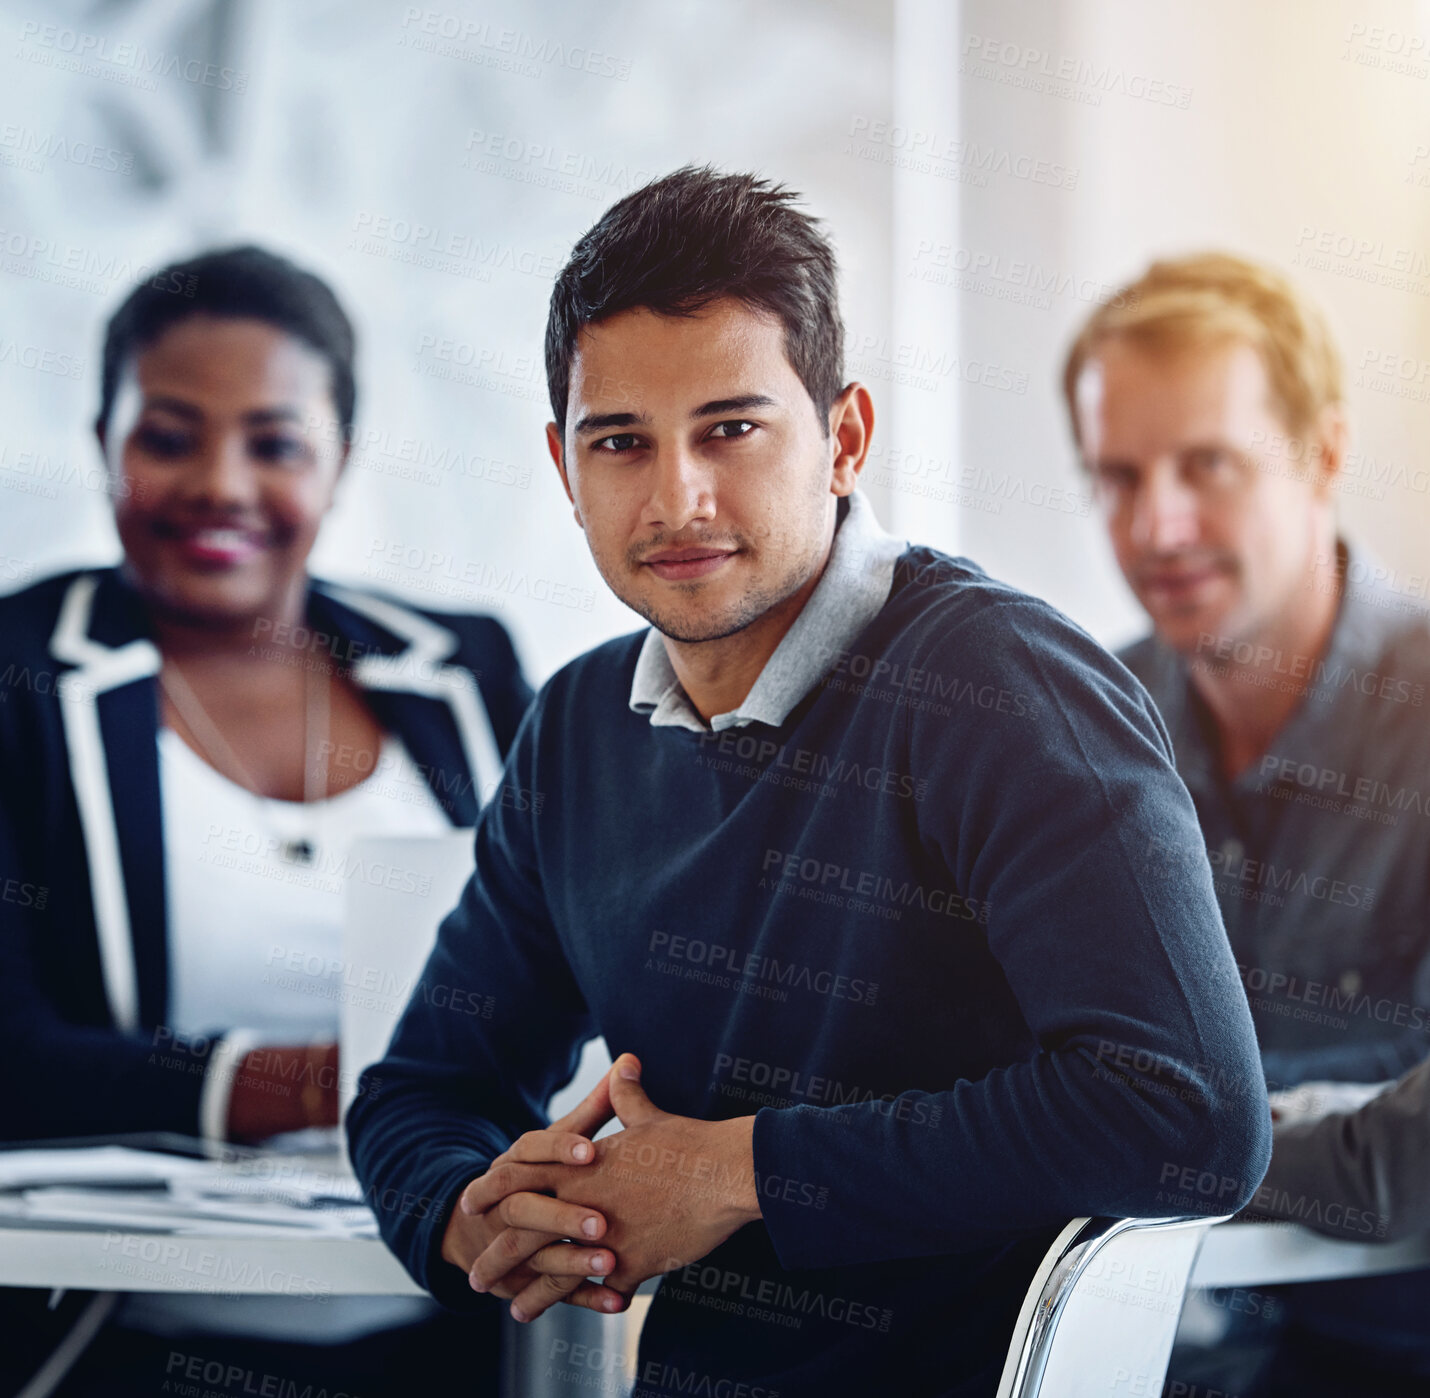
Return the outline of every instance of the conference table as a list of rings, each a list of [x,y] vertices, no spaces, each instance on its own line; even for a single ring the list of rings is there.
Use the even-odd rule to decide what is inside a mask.
[[[187,1225],[182,1232],[34,1222],[0,1216],[0,1286],[107,1293],[201,1293],[215,1295],[280,1295],[299,1298],[421,1295],[420,1291],[381,1241],[372,1236],[337,1236]],[[1294,1224],[1229,1222],[1207,1229],[1190,1276],[1190,1288],[1255,1288],[1430,1267],[1430,1235],[1395,1245],[1333,1241]],[[425,841],[381,839],[364,842],[363,854],[400,860],[425,872],[432,894],[417,906],[409,896],[369,890],[349,904],[344,953],[353,966],[379,966],[395,985],[416,977],[431,945],[440,911],[452,905],[471,866],[470,836],[460,832]],[[559,1306],[526,1327],[508,1321],[503,1398],[526,1398],[569,1390],[570,1385],[542,1384],[552,1353],[619,1353],[625,1374],[633,1372],[635,1339],[655,1282],[643,1287],[629,1315],[611,1317]],[[394,1022],[393,1011],[355,998],[341,1006],[343,1060],[356,1068],[380,1058]],[[551,1109],[556,1116],[580,1100],[611,1062],[602,1043],[591,1042],[575,1078]],[[406,929],[402,939],[393,939],[392,928]],[[348,1168],[330,1159],[326,1168]]]
[[[57,1288],[130,1292],[207,1291],[217,1294],[286,1294],[295,1296],[416,1295],[421,1292],[382,1242],[372,1238],[312,1237],[234,1237],[221,1230],[175,1235],[107,1229],[31,1227],[0,1220],[0,1286]],[[1234,1222],[1209,1230],[1191,1277],[1193,1288],[1267,1286],[1430,1267],[1430,1236],[1391,1244],[1344,1242],[1325,1238],[1295,1224]]]
[[[174,1233],[71,1226],[37,1226],[0,1221],[0,1286],[76,1290],[101,1294],[93,1305],[113,1305],[105,1294],[130,1292],[281,1296],[315,1299],[349,1296],[415,1296],[421,1293],[380,1239],[354,1236],[237,1236],[223,1227]],[[1331,1241],[1297,1225],[1230,1222],[1207,1229],[1191,1277],[1190,1288],[1242,1288],[1250,1292],[1273,1285],[1430,1267],[1430,1236],[1392,1245]],[[626,1315],[610,1316],[559,1306],[524,1327],[505,1317],[501,1398],[555,1398],[575,1382],[589,1382],[593,1364],[608,1392],[626,1392],[637,1368],[637,1333],[657,1283],[649,1282]],[[1055,1385],[1029,1389],[1042,1395],[1063,1391]],[[1082,1344],[1101,1344],[1090,1331]]]

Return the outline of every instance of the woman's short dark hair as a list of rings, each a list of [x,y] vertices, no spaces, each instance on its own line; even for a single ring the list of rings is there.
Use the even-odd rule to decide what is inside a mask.
[[[545,358],[551,404],[558,428],[564,432],[571,368],[580,329],[638,306],[665,315],[690,315],[726,296],[776,316],[783,325],[786,355],[823,418],[843,386],[843,327],[838,307],[836,259],[815,218],[795,208],[796,193],[750,174],[721,174],[712,168],[688,166],[648,184],[615,203],[577,243],[553,290],[546,333]]]
[[[352,432],[356,394],[354,375],[355,340],[352,325],[330,287],[321,278],[262,248],[250,245],[204,253],[164,268],[135,287],[109,321],[105,335],[98,425],[102,430],[108,421],[124,366],[132,356],[154,344],[170,327],[196,315],[260,320],[304,342],[328,361],[332,374],[332,396],[345,440]]]

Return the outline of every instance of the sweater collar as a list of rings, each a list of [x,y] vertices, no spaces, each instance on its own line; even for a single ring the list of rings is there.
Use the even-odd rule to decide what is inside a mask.
[[[836,530],[827,565],[813,592],[761,672],[744,701],[732,712],[714,715],[707,726],[686,696],[667,654],[661,634],[653,628],[646,633],[634,670],[629,705],[633,712],[648,715],[652,727],[674,726],[700,733],[742,727],[754,721],[778,728],[881,609],[890,594],[896,560],[907,549],[907,542],[883,531],[866,497],[857,490],[848,498],[848,508]]]

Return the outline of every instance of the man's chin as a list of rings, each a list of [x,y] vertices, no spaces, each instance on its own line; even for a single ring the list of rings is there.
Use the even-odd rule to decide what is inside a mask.
[[[1214,645],[1219,638],[1227,634],[1227,614],[1224,609],[1189,608],[1152,615],[1153,627],[1160,640],[1172,650],[1188,658],[1192,658],[1207,651],[1208,645]]]
[[[696,644],[722,640],[747,628],[755,618],[721,618],[660,615],[647,615],[647,619],[654,628],[667,638],[683,644]]]
[[[685,644],[697,644],[721,640],[751,628],[795,594],[799,584],[787,580],[775,586],[751,585],[740,587],[705,582],[629,590],[620,598],[663,635],[673,641]]]
[[[624,600],[661,634],[674,641],[687,644],[695,644],[723,639],[747,628],[763,614],[764,608],[757,599],[726,600],[722,605],[712,605],[713,599],[705,598],[705,605],[695,605],[693,601],[682,605],[672,605],[669,598],[654,602],[647,598],[625,598]]]

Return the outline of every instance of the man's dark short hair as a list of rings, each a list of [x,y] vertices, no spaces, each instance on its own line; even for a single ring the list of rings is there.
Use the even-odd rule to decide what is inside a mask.
[[[299,339],[326,359],[332,372],[332,399],[345,438],[351,437],[356,399],[354,369],[355,339],[352,324],[330,287],[317,276],[260,247],[250,245],[212,251],[167,266],[135,287],[111,318],[105,332],[98,426],[102,431],[108,422],[124,367],[134,355],[152,346],[173,326],[194,316],[260,320]]]
[[[643,308],[668,316],[695,314],[717,299],[729,297],[777,317],[784,329],[785,353],[827,426],[827,411],[843,387],[843,327],[838,307],[836,259],[818,221],[795,207],[796,193],[750,174],[722,174],[709,167],[688,166],[648,184],[615,203],[577,243],[553,290],[545,340],[546,373],[554,419],[564,434],[571,370],[580,329],[630,309]]]

